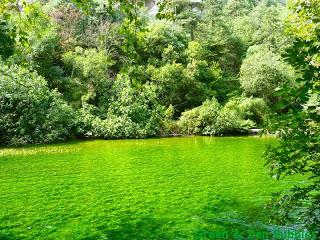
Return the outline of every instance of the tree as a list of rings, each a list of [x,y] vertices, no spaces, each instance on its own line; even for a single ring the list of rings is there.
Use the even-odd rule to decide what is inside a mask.
[[[253,119],[245,114],[237,105],[244,105],[243,101],[233,98],[241,96],[239,74],[241,69],[240,79],[245,95],[263,98],[270,103],[275,102],[282,97],[273,97],[271,93],[286,82],[291,82],[291,69],[280,60],[278,43],[282,43],[283,25],[281,21],[284,13],[283,8],[271,1],[243,0],[207,0],[203,1],[191,0],[160,1],[158,18],[163,20],[147,18],[143,13],[143,1],[115,0],[46,0],[26,1],[3,0],[0,6],[0,55],[8,68],[21,66],[12,79],[12,84],[18,84],[23,80],[20,70],[26,73],[31,79],[41,74],[44,85],[51,90],[47,94],[55,94],[63,106],[71,106],[78,115],[72,120],[76,124],[80,123],[79,131],[81,136],[114,138],[153,136],[172,131],[164,129],[165,124],[175,132],[177,128],[176,119],[188,109],[197,108],[190,113],[203,113],[207,107],[199,107],[205,99],[215,98],[222,105],[219,115],[219,127],[205,130],[205,134],[244,132],[255,123],[261,124],[262,119],[251,112],[257,118]],[[247,53],[247,48],[253,44],[258,44],[265,47],[252,47]],[[243,28],[243,23],[248,23],[249,28]]]
[[[65,83],[61,86],[61,90],[68,96],[68,100],[73,102],[77,107],[81,106],[81,103],[86,102],[94,105],[100,107],[102,111],[106,110],[109,103],[110,92],[113,82],[111,78],[112,67],[115,63],[108,54],[103,50],[99,51],[94,48],[92,49],[84,49],[80,47],[76,47],[74,51],[70,51],[63,54],[62,58],[66,72],[70,77],[63,82]]]
[[[158,103],[154,89],[147,84],[138,90],[132,84],[128,76],[124,74],[118,74],[112,87],[112,91],[114,94],[110,96],[110,101],[111,103],[105,111],[105,116],[96,114],[97,111],[95,106],[84,103],[80,111],[80,133],[87,137],[95,137],[108,139],[131,138],[143,138],[153,136],[158,136],[162,130],[163,120],[165,117],[165,108]]]
[[[19,64],[36,71],[46,79],[50,88],[55,88],[63,74],[59,57],[60,53],[59,42],[59,36],[54,25],[49,17],[43,10],[41,6],[38,2],[30,3],[24,1],[19,10],[10,8],[8,6],[5,16],[5,31],[2,33],[6,42],[2,47],[6,52],[4,59],[10,64]]]
[[[194,107],[201,104],[202,101],[206,99],[205,91],[205,87],[203,83],[197,81],[188,71],[182,64],[172,63],[174,64],[167,64],[162,67],[158,68],[151,67],[147,70],[151,75],[151,81],[148,83],[156,89],[157,97],[162,105],[168,107],[171,105],[174,107],[176,116],[177,116],[183,111],[188,108]]]
[[[268,2],[262,1],[252,11],[249,15],[250,19],[250,24],[254,31],[253,32],[251,42],[252,45],[265,44],[269,45],[273,49],[281,51],[290,45],[291,41],[291,38],[285,35],[285,30],[284,21],[287,15],[287,9],[283,6],[279,4],[268,4]]]
[[[275,108],[283,113],[274,117],[273,124],[273,129],[280,131],[280,140],[278,145],[270,148],[267,152],[266,155],[271,170],[271,174],[278,178],[293,175],[304,175],[308,179],[304,184],[300,183],[293,188],[281,193],[276,193],[273,202],[271,206],[275,207],[275,219],[282,223],[292,222],[305,224],[310,231],[314,231],[320,238],[320,156],[319,152],[320,146],[320,101],[319,103],[320,83],[319,75],[320,69],[320,57],[319,53],[320,39],[320,2],[316,0],[309,1],[305,0],[299,0],[290,2],[291,13],[288,19],[288,25],[287,30],[295,39],[294,43],[291,47],[287,49],[285,57],[300,73],[301,77],[297,80],[299,83],[299,88],[292,88],[285,86],[276,93],[283,99]]]
[[[184,51],[186,50],[188,43],[188,39],[185,33],[181,27],[176,25],[169,21],[163,20],[159,21],[159,20],[149,24],[146,32],[143,35],[144,40],[143,45],[143,52],[141,53],[142,59],[145,64],[151,64],[155,66],[161,66],[167,63],[172,63],[174,62],[181,63],[185,62],[185,58]]]
[[[204,9],[204,5],[203,1],[193,0],[162,0],[158,2],[159,10],[157,17],[159,19],[165,19],[174,21],[174,23],[180,25],[185,29],[189,36],[192,41],[193,41],[195,37],[194,34],[199,22],[201,22],[202,16]]]
[[[6,59],[13,54],[14,50],[14,42],[10,35],[8,31],[9,26],[8,24],[3,17],[0,17],[0,56],[4,59]]]
[[[242,16],[248,14],[251,9],[253,6],[253,5],[252,1],[248,0],[228,0],[226,4],[223,9],[226,14],[233,17],[237,17]]]
[[[233,74],[237,74],[239,70],[241,63],[241,57],[243,53],[243,48],[242,44],[239,40],[236,35],[234,35],[230,25],[228,19],[224,14],[223,9],[223,1],[219,0],[209,0],[205,1],[204,8],[203,17],[195,33],[195,40],[201,42],[206,52],[206,57],[208,61],[214,61],[218,62],[221,67],[226,73]]]
[[[288,13],[286,7],[278,3],[270,1],[261,1],[257,2],[253,1],[249,1],[229,0],[224,10],[229,18],[228,22],[231,22],[231,27],[234,33],[241,41],[245,50],[252,45],[267,45],[275,52],[283,52],[283,50],[291,44],[292,38],[285,34],[285,30],[284,21]]]
[[[280,56],[274,53],[270,50],[268,46],[264,45],[260,45],[258,46],[254,46],[249,48],[246,59],[243,61],[240,72],[240,83],[245,95],[264,98],[268,103],[273,103],[277,101],[277,98],[273,94],[276,88],[280,87],[287,83],[291,84],[293,86],[292,82],[294,78],[294,72],[292,68],[287,64],[282,61]]]
[[[66,139],[70,137],[74,134],[74,116],[72,108],[64,102],[56,91],[50,91],[46,84],[45,79],[36,73],[15,65],[9,67],[1,62],[0,63],[0,144],[9,145],[34,144],[37,143],[47,143]]]

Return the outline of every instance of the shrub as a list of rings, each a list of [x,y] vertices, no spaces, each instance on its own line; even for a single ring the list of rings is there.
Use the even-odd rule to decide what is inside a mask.
[[[245,115],[238,102],[234,100],[231,100],[222,108],[217,119],[216,128],[214,129],[210,126],[207,127],[206,131],[207,135],[215,135],[234,134],[238,134],[248,132],[249,129],[255,126],[255,124],[252,120],[248,119],[246,119]]]
[[[198,134],[202,135],[205,134],[204,129],[209,126],[211,126],[214,128],[219,114],[220,106],[220,105],[215,98],[211,100],[206,100],[201,106],[197,107],[185,112],[183,112],[179,120],[179,125],[181,129],[181,132],[188,135],[193,134],[197,135]]]
[[[36,73],[15,65],[9,67],[0,62],[0,144],[11,145],[17,145],[35,143],[46,143],[66,139],[72,135],[74,125],[73,120],[73,112],[70,106],[64,102],[56,91],[49,90],[44,79]]]
[[[183,134],[206,135],[213,135],[236,134],[246,133],[249,129],[261,124],[265,120],[268,109],[265,103],[262,99],[254,98],[237,98],[229,101],[225,106],[221,107],[216,99],[208,100],[206,101],[200,106],[183,113],[178,122],[180,130]]]
[[[110,99],[111,103],[105,114],[96,114],[102,112],[95,106],[85,103],[79,113],[80,113],[78,118],[80,123],[78,132],[85,137],[90,137],[110,139],[137,138],[142,138],[159,135],[164,129],[165,108],[156,102],[156,95],[153,88],[149,88],[149,85],[142,86],[143,90],[141,93],[136,89],[131,86],[130,80],[127,75],[119,74],[116,79],[112,88],[113,94]]]

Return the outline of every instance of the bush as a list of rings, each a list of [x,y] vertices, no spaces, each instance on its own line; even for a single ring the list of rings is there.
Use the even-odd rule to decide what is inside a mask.
[[[249,119],[260,125],[264,123],[270,110],[265,102],[262,98],[239,98],[234,101],[234,107],[239,107],[244,117]]]
[[[183,113],[178,122],[180,130],[183,134],[194,135],[213,135],[236,134],[246,133],[249,129],[261,124],[265,120],[268,109],[265,103],[262,99],[254,98],[237,98],[229,101],[225,106],[221,107],[216,99],[208,100],[206,101],[200,106]]]
[[[117,139],[136,138],[144,138],[157,135],[157,132],[153,131],[152,127],[156,127],[152,124],[152,120],[151,120],[145,124],[138,123],[133,121],[128,115],[123,115],[119,116],[110,114],[107,118],[103,119],[97,116],[92,115],[91,113],[82,110],[80,116],[81,127],[79,129],[79,133],[83,136],[89,138]]]
[[[181,132],[185,134],[192,135],[201,135],[205,134],[204,129],[208,126],[215,126],[219,112],[220,108],[220,104],[218,103],[216,99],[212,99],[211,101],[207,100],[200,106],[192,109],[188,111],[182,113],[182,115],[179,120],[179,124],[181,128]]]
[[[239,134],[248,132],[249,129],[254,127],[255,123],[251,120],[246,118],[245,111],[241,107],[241,102],[240,102],[236,100],[230,100],[221,110],[217,119],[216,128],[214,129],[210,126],[207,127],[206,131],[207,135],[214,135],[235,134]]]
[[[0,62],[0,144],[11,145],[16,145],[36,143],[44,143],[53,142],[59,140],[64,140],[72,135],[74,125],[73,120],[73,112],[70,106],[64,102],[56,91],[49,90],[44,79],[36,73],[14,65],[9,67]]]
[[[85,103],[80,111],[79,120],[80,122],[79,133],[86,137],[90,137],[110,139],[137,138],[142,138],[159,135],[160,133],[164,131],[165,108],[156,101],[156,95],[153,89],[149,87],[149,85],[142,86],[143,90],[140,92],[131,86],[130,80],[127,75],[119,74],[113,85],[112,90],[113,94],[110,99],[111,103],[105,114],[97,114],[97,112],[101,112],[94,106]]]
[[[138,124],[133,122],[128,116],[112,116],[112,115],[107,118],[103,120],[99,119],[100,118],[95,118],[92,125],[93,133],[96,137],[98,137],[106,139],[113,139],[134,138],[141,138],[146,137],[145,131],[142,130],[144,129],[139,129],[139,125]]]

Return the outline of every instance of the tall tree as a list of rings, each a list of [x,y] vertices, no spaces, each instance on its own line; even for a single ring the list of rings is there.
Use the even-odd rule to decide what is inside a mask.
[[[285,192],[275,194],[275,197],[272,205],[277,209],[276,219],[283,223],[292,222],[305,224],[308,229],[315,232],[320,238],[320,151],[320,127],[319,123],[320,117],[320,25],[320,2],[317,0],[298,0],[290,2],[291,14],[288,19],[288,26],[287,30],[294,36],[295,40],[293,46],[287,49],[286,58],[300,73],[299,83],[299,87],[294,89],[287,87],[278,90],[278,94],[282,99],[281,103],[277,105],[277,110],[284,112],[275,118],[273,122],[274,128],[280,131],[280,143],[275,147],[270,148],[267,154],[268,163],[272,170],[272,174],[278,178],[293,175],[303,175],[308,177],[308,181],[300,184]]]

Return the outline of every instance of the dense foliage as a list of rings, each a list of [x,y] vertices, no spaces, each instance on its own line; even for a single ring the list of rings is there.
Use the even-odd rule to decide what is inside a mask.
[[[276,219],[282,223],[290,222],[306,224],[307,228],[314,231],[318,234],[317,240],[320,236],[320,155],[319,151],[320,147],[320,127],[319,123],[320,115],[320,57],[319,53],[320,39],[320,1],[312,1],[298,0],[291,3],[290,7],[292,12],[288,20],[288,31],[295,39],[293,45],[287,49],[285,56],[287,61],[293,65],[300,73],[300,77],[297,80],[298,87],[294,88],[286,85],[278,89],[277,94],[281,100],[275,107],[277,111],[282,113],[274,117],[272,124],[272,128],[280,130],[280,142],[278,146],[270,149],[267,153],[268,162],[273,174],[278,178],[290,175],[304,175],[308,177],[308,181],[298,185],[288,191],[276,194],[273,204],[276,208]]]
[[[173,134],[194,134],[209,135],[244,134],[254,127],[261,127],[270,112],[268,106],[278,101],[272,94],[275,89],[291,82],[295,77],[294,71],[279,57],[285,47],[293,42],[284,36],[284,21],[287,11],[280,3],[269,1],[235,1],[209,0],[195,3],[191,1],[160,1],[156,17],[142,4],[126,1],[56,1],[27,1],[17,2],[6,0],[1,5],[0,32],[1,78],[1,144],[10,145],[51,142],[74,137],[97,138],[140,138]]]
[[[202,105],[191,110],[184,112],[178,121],[178,125],[181,129],[181,132],[186,134],[209,135],[238,134],[247,133],[249,129],[255,127],[264,120],[268,111],[268,107],[262,99],[256,98],[238,98],[236,99],[232,99],[222,107],[220,105],[216,99],[209,100],[205,101]]]
[[[240,74],[240,83],[242,88],[245,95],[250,96],[261,97],[267,102],[271,103],[275,103],[277,100],[273,93],[277,88],[282,87],[283,84],[287,84],[291,87],[289,84],[293,85],[294,73],[293,69],[291,68],[281,60],[279,56],[270,51],[268,47],[263,45],[255,46],[248,48],[247,56],[243,63],[241,67]]]
[[[47,86],[45,79],[36,73],[15,65],[9,67],[1,63],[0,68],[0,144],[12,144],[17,145],[29,143],[45,143],[59,140],[63,140],[69,137],[75,124],[74,117],[74,112],[72,108],[63,101],[57,91],[50,91]]]

